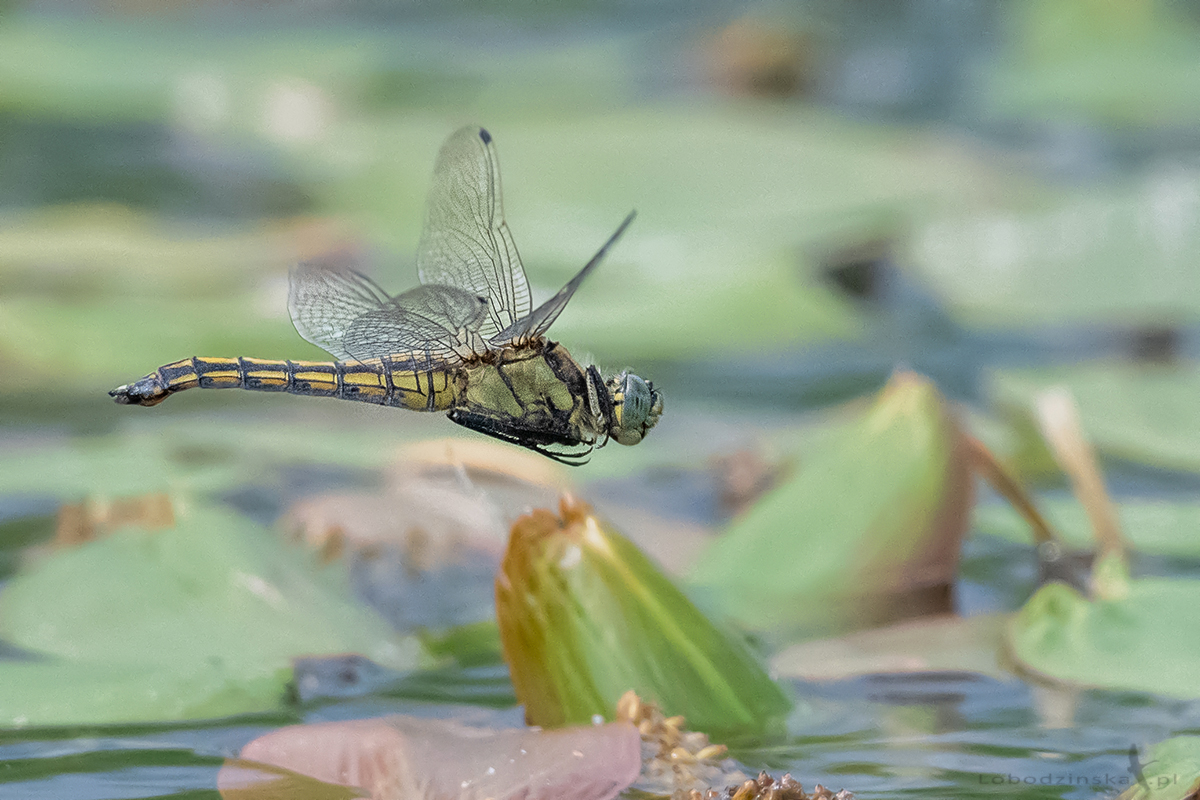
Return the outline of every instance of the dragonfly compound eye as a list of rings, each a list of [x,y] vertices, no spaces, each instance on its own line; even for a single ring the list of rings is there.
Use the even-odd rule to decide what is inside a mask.
[[[617,442],[624,445],[633,445],[639,443],[651,427],[656,424],[662,410],[662,398],[646,381],[633,374],[624,372],[609,381],[609,387],[613,403],[614,424],[610,433]]]

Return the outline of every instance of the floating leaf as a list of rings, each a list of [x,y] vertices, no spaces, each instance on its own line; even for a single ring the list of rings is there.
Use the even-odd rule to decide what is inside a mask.
[[[933,385],[913,373],[897,373],[866,414],[841,428],[807,455],[796,475],[771,491],[712,544],[691,573],[690,583],[712,596],[716,605],[743,625],[755,629],[820,630],[885,616],[902,593],[917,596],[953,581],[973,499],[972,484],[964,439],[950,410]]]
[[[1100,561],[1092,578],[1095,598],[1089,599],[1075,589],[1057,582],[1044,585],[1014,617],[1007,636],[1013,656],[1024,668],[1062,682],[1084,686],[1142,691],[1188,698],[1200,697],[1200,581],[1159,578],[1130,579],[1127,566],[1115,554]]]
[[[1200,369],[1191,364],[1136,364],[1109,361],[1050,369],[993,372],[991,391],[1000,403],[1028,412],[1038,394],[1051,386],[1065,386],[1077,401],[1084,430],[1102,456],[1119,458],[1160,467],[1200,472],[1200,408],[1195,399],[1200,393]]]
[[[1196,104],[1200,99],[1200,81],[1193,68],[1200,53],[1195,22],[1184,10],[1169,3],[1111,3],[1088,0],[1061,0],[1051,3],[1028,0],[1001,5],[1005,23],[1011,30],[1009,51],[994,65],[985,99],[993,114],[1025,120],[1087,119],[1142,131],[1159,126],[1184,126],[1196,122]]]
[[[171,664],[84,660],[56,659],[0,660],[0,727],[66,726],[206,719],[282,710],[293,670],[287,666],[266,667],[254,674],[232,675],[227,666],[219,661],[178,662]]]
[[[1200,736],[1177,736],[1158,743],[1145,754],[1139,754],[1135,746],[1130,752],[1131,768],[1137,782],[1119,796],[1117,800],[1194,800],[1200,790]]]
[[[587,506],[564,495],[560,517],[541,509],[516,521],[496,585],[497,611],[504,650],[518,697],[524,704],[529,723],[550,726],[589,721],[594,715],[610,716],[620,696],[632,689],[670,714],[684,715],[696,729],[704,731],[763,731],[790,709],[789,699],[764,671],[743,641],[716,627],[627,539],[603,527]]]
[[[1130,498],[1119,503],[1117,511],[1123,533],[1136,552],[1158,555],[1193,557],[1200,556],[1200,538],[1195,534],[1200,528],[1200,504],[1186,500]],[[1068,544],[1077,547],[1091,547],[1093,543],[1090,523],[1083,508],[1072,497],[1050,497],[1038,501],[1042,510]],[[997,504],[980,506],[975,515],[975,527],[979,532],[1015,542],[1028,543],[1030,539],[1028,525],[1008,506]]]
[[[375,800],[430,800],[448,798],[507,800],[559,800],[565,796],[581,800],[610,800],[635,780],[641,768],[641,746],[637,728],[626,722],[551,731],[479,729],[447,721],[396,716],[374,719],[286,727],[256,739],[243,748],[240,761],[227,763],[217,779],[223,797],[251,800],[277,797],[286,774],[247,762],[274,766],[331,784],[362,789]]]
[[[17,670],[29,671],[29,663],[0,663],[0,700],[0,724],[130,721],[221,715],[281,706],[293,656],[354,651],[393,669],[413,669],[421,652],[414,640],[397,640],[383,620],[352,600],[342,575],[329,568],[322,571],[306,554],[282,544],[273,534],[232,513],[203,507],[182,515],[174,528],[150,531],[129,527],[75,549],[56,552],[14,577],[0,595],[0,637],[49,658],[46,676],[70,676],[71,692],[89,690],[95,696],[70,720],[70,708],[16,680]],[[129,697],[140,697],[136,682],[111,679],[125,675],[144,675],[154,697],[130,704]],[[55,685],[48,679],[37,685],[52,694]],[[207,706],[198,699],[207,695],[216,698]]]

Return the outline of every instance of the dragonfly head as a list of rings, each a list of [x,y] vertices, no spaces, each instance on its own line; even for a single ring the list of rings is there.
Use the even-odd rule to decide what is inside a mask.
[[[608,434],[621,445],[633,445],[639,443],[650,429],[658,422],[663,410],[663,402],[661,394],[653,388],[652,384],[631,373],[624,371],[606,381],[606,387],[611,398],[613,410]]]

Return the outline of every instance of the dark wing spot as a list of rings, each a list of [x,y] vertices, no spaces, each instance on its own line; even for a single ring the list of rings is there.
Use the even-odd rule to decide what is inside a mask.
[[[480,128],[479,133],[481,140],[486,144],[490,144],[492,140],[490,133],[486,129]]]

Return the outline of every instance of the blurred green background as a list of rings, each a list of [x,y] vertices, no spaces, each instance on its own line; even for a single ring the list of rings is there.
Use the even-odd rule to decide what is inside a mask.
[[[188,355],[324,359],[294,332],[286,314],[287,269],[298,260],[349,247],[378,282],[395,293],[416,284],[414,258],[433,161],[441,142],[462,124],[486,125],[498,145],[507,215],[538,303],[572,277],[632,208],[638,218],[551,330],[576,357],[651,378],[667,399],[662,423],[638,448],[607,447],[570,478],[610,502],[712,527],[725,521],[706,474],[713,460],[746,449],[783,462],[807,439],[812,412],[876,389],[901,365],[927,375],[969,413],[977,434],[1031,481],[1045,476],[1044,452],[1030,453],[1026,407],[1039,388],[1064,382],[1076,392],[1087,428],[1122,491],[1191,504],[1200,486],[1200,417],[1195,360],[1200,354],[1200,8],[1182,0],[798,0],[794,2],[399,2],[388,0],[269,2],[0,0],[0,583],[16,571],[24,546],[48,537],[59,503],[160,492],[225,502],[264,522],[313,491],[368,480],[409,440],[469,435],[442,418],[357,404],[245,392],[189,392],[156,409],[116,407],[106,391]],[[865,735],[787,762],[862,788],[969,786],[971,774],[903,779],[904,758]],[[961,712],[1037,761],[1024,690]],[[94,783],[54,783],[70,767],[50,762],[47,796],[160,796],[207,788],[207,778],[173,778],[108,795]],[[972,576],[976,608],[1020,602],[988,552]],[[1110,732],[1074,743],[1097,772],[1128,749],[1127,734]],[[43,752],[12,732],[0,735],[0,769]],[[1200,723],[1154,706],[1156,731]],[[194,749],[221,753],[245,738],[225,731]],[[1094,713],[1116,728],[1123,701],[1106,697]],[[847,768],[838,747],[870,750]],[[898,713],[897,730],[927,730]]]

